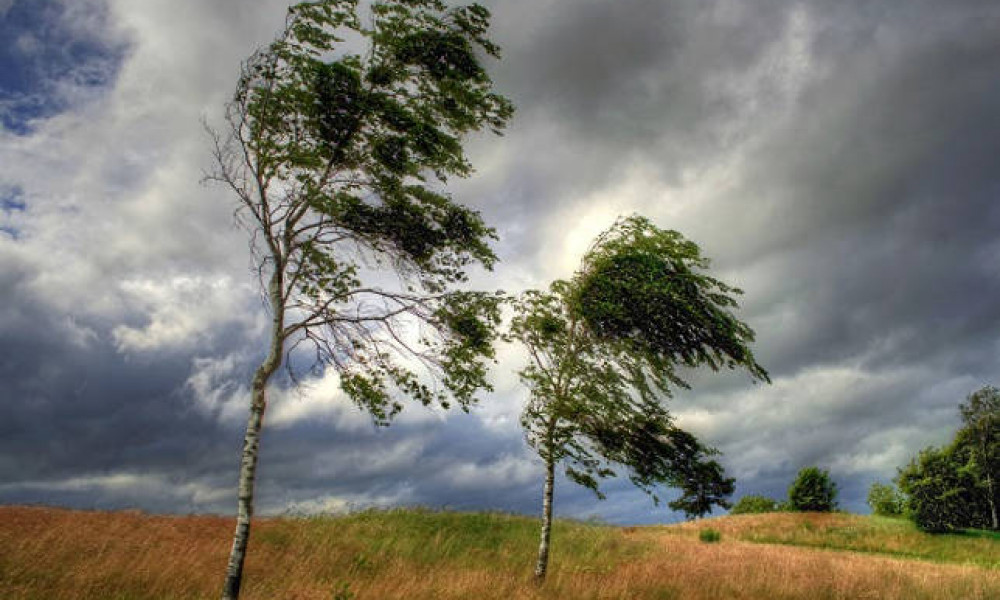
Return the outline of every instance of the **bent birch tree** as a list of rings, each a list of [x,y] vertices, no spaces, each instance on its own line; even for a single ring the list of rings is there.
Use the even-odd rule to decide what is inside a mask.
[[[674,231],[661,230],[643,217],[633,216],[618,221],[595,241],[572,280],[554,282],[548,291],[527,290],[515,300],[515,315],[506,339],[522,343],[530,359],[519,375],[531,393],[521,419],[527,441],[545,463],[542,530],[535,572],[536,580],[544,580],[548,568],[556,464],[563,463],[567,477],[603,498],[598,483],[623,468],[630,480],[658,503],[657,486],[680,488],[682,495],[668,506],[698,516],[709,513],[715,504],[726,508],[735,482],[726,476],[720,464],[711,458],[717,451],[700,443],[693,435],[676,427],[662,401],[676,388],[689,387],[677,372],[679,367],[744,368],[754,380],[769,381],[767,373],[755,360],[748,344],[755,338],[752,330],[729,311],[737,306],[734,296],[742,292],[702,273],[709,265],[697,246]]]
[[[247,228],[271,320],[267,355],[252,376],[252,395],[239,472],[238,516],[222,597],[231,600],[239,595],[253,509],[254,484],[268,384],[293,350],[310,351],[314,370],[334,369],[347,396],[383,426],[402,408],[400,397],[468,409],[480,389],[490,389],[486,377],[499,317],[499,298],[493,294],[451,291],[474,263],[490,268],[496,260],[488,242],[496,235],[473,210],[454,202],[442,189],[448,178],[472,173],[462,147],[465,134],[487,128],[499,133],[513,112],[511,104],[494,90],[479,57],[498,56],[498,48],[486,38],[490,13],[478,4],[451,8],[439,0],[375,1],[362,15],[357,0],[321,0],[293,5],[278,39],[246,60],[221,133],[213,130],[215,169],[207,178],[225,184],[238,199],[237,220]]]

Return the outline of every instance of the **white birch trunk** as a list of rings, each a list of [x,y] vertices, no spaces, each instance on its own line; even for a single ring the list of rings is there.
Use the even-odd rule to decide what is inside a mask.
[[[554,483],[554,460],[550,451],[546,461],[546,475],[543,498],[543,508],[541,537],[538,556],[534,574],[537,581],[541,582],[545,579],[548,564],[552,519],[552,506]]]
[[[283,345],[284,310],[281,292],[281,274],[277,272],[270,279],[269,294],[273,311],[272,335],[269,354],[255,372],[252,383],[251,406],[244,439],[238,487],[238,503],[237,522],[221,600],[237,600],[240,590],[253,510],[254,487],[259,451],[260,434],[266,407],[266,386],[281,364]]]

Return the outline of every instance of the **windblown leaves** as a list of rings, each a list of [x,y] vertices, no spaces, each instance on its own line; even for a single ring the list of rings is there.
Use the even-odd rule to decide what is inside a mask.
[[[493,357],[497,304],[492,296],[450,292],[452,285],[466,280],[466,270],[477,263],[491,269],[496,259],[490,244],[496,236],[477,212],[454,201],[443,188],[448,178],[472,174],[462,146],[466,134],[486,129],[499,132],[513,114],[511,103],[496,92],[481,59],[498,56],[498,48],[487,37],[490,13],[479,5],[453,7],[437,0],[385,0],[372,3],[360,19],[358,0],[315,0],[290,7],[283,33],[246,62],[227,116],[232,131],[227,140],[217,140],[218,178],[235,190],[245,207],[240,216],[252,234],[260,273],[280,271],[280,306],[271,307],[290,317],[280,334],[292,347],[313,346],[318,371],[330,366],[340,373],[343,389],[379,423],[387,423],[400,409],[397,392],[423,403],[456,401],[463,407],[472,402],[474,392],[488,387],[486,367]]]
[[[728,506],[727,497],[733,493],[733,479],[726,477],[720,464],[711,458],[718,451],[702,445],[694,436],[676,427],[662,402],[675,388],[688,386],[676,373],[677,366],[745,368],[754,379],[768,380],[749,348],[754,332],[732,314],[739,291],[703,273],[708,264],[696,245],[675,232],[660,230],[640,216],[618,221],[594,243],[573,280],[554,282],[548,291],[527,291],[518,298],[508,338],[524,345],[531,359],[519,374],[532,393],[521,419],[529,443],[547,461],[563,462],[568,478],[600,495],[599,482],[622,468],[634,484],[654,497],[657,486],[681,488],[682,496],[670,505],[691,515],[706,515],[714,505]]]
[[[689,366],[708,365],[711,369],[745,367],[756,377],[767,381],[767,374],[755,361],[749,345],[754,339],[753,331],[732,314],[731,309],[737,306],[735,298],[741,291],[700,272],[709,266],[696,244],[686,240],[677,232],[658,229],[642,217],[631,217],[621,221],[597,241],[585,257],[583,267],[576,277],[576,292],[571,299],[572,307],[595,337],[607,343],[624,345],[631,351],[659,357],[669,362]]]

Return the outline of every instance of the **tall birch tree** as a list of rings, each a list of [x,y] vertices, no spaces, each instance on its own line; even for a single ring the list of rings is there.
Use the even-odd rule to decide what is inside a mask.
[[[486,376],[499,315],[496,295],[452,290],[472,264],[491,267],[495,260],[489,241],[496,236],[476,212],[454,201],[443,189],[448,177],[466,177],[473,171],[463,152],[464,135],[486,128],[499,133],[513,112],[510,102],[496,93],[480,59],[498,55],[498,49],[486,36],[490,13],[478,4],[450,8],[440,0],[376,1],[362,10],[357,0],[319,0],[291,6],[283,30],[273,43],[252,55],[243,65],[222,131],[213,131],[215,167],[208,178],[225,184],[238,200],[237,219],[250,233],[252,251],[271,321],[266,357],[252,375],[250,407],[239,472],[238,517],[222,598],[238,598],[253,511],[254,484],[268,385],[293,351],[309,352],[315,371],[335,370],[345,394],[383,426],[401,409],[403,396],[428,404],[471,406],[477,391],[489,387]]]
[[[681,488],[682,495],[669,506],[693,516],[707,514],[714,505],[728,507],[727,497],[733,493],[733,481],[712,456],[718,453],[675,425],[663,402],[675,389],[689,387],[679,371],[681,367],[743,368],[756,380],[769,381],[766,371],[757,363],[749,346],[754,332],[731,313],[741,291],[703,273],[709,265],[697,246],[674,231],[660,229],[641,216],[625,217],[596,239],[572,280],[556,280],[547,291],[529,290],[515,299],[515,313],[507,339],[522,343],[530,359],[519,375],[531,393],[521,419],[528,443],[545,462],[542,527],[535,577],[544,580],[548,568],[556,466],[561,463],[568,479],[592,490],[602,499],[599,482],[623,469],[631,481],[658,501],[657,487]]]

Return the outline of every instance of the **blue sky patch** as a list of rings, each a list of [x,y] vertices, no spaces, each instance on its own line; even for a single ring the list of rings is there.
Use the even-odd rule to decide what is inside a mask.
[[[16,240],[20,239],[20,230],[10,223],[10,218],[15,213],[20,213],[26,211],[27,205],[24,199],[23,189],[18,186],[6,186],[0,183],[0,234],[6,235]]]
[[[74,13],[79,17],[80,5],[70,11],[65,3],[58,0],[14,0],[5,11],[0,3],[0,65],[0,126],[16,134],[25,135],[33,131],[33,122],[53,116],[69,109],[80,96],[80,92],[93,92],[113,85],[128,47],[116,36],[111,35],[110,18],[105,4],[87,3],[87,28],[74,21]]]
[[[0,212],[7,213],[16,212],[23,212],[26,208],[26,204],[23,198],[23,190],[18,186],[5,189],[0,186]]]

